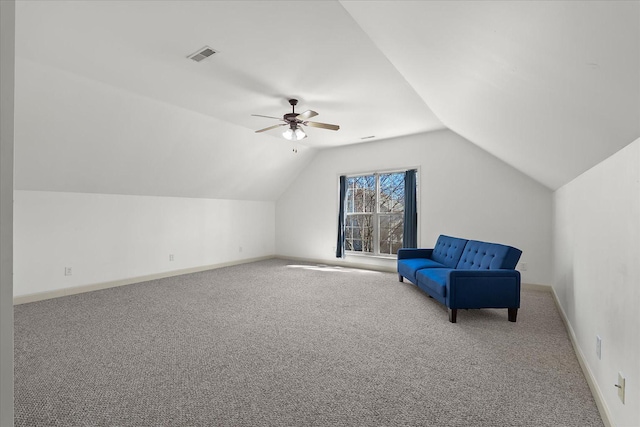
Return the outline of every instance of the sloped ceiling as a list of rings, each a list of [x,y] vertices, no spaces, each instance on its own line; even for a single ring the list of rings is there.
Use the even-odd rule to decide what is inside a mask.
[[[16,188],[28,189],[223,198],[276,199],[317,150],[365,141],[361,138],[373,135],[375,140],[441,129],[447,127],[554,190],[640,136],[640,2],[541,2],[257,1],[253,2],[191,1],[18,1],[16,9],[17,102],[16,115]],[[94,135],[71,131],[74,120],[54,111],[58,102],[70,103],[63,92],[29,89],[41,73],[60,74],[60,78],[95,82],[107,100],[109,87],[154,101],[150,110],[162,110],[161,103],[207,120],[197,134],[187,132],[176,138],[161,132],[122,135],[109,111],[113,99],[85,118],[104,131]],[[290,111],[287,98],[299,98],[298,113],[310,108],[321,114],[313,120],[341,125],[339,132],[308,128],[308,137],[296,156],[277,129],[259,134],[252,132],[278,122],[250,114],[280,116]],[[185,57],[206,44],[220,52],[199,64]],[[146,118],[148,128],[164,116],[160,114]]]
[[[556,189],[633,141],[640,136],[640,3],[629,1],[506,1],[494,2],[478,1],[428,2],[343,1],[343,5],[446,126],[552,189]]]

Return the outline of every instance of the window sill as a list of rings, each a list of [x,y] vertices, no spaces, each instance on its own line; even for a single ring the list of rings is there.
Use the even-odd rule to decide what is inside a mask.
[[[345,255],[348,256],[360,257],[367,258],[380,259],[395,260],[397,259],[397,255],[377,255],[358,252],[345,251]]]

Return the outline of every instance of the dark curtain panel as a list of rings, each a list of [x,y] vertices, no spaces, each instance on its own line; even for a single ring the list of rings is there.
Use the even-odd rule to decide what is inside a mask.
[[[341,259],[344,255],[344,210],[346,194],[347,189],[346,186],[346,176],[340,176],[339,181],[340,185],[339,194],[339,204],[338,227],[337,239],[336,252],[336,257]]]
[[[403,242],[403,247],[408,248],[417,248],[417,217],[416,194],[416,170],[407,170],[405,174],[405,204],[404,219]]]

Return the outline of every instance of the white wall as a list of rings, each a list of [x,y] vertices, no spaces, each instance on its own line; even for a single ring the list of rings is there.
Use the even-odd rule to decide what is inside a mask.
[[[278,201],[276,209],[276,250],[279,255],[298,257],[335,262],[338,202],[338,175],[381,170],[419,168],[419,246],[432,248],[439,234],[510,244],[524,251],[521,261],[528,263],[528,270],[522,272],[523,283],[551,284],[551,228],[552,194],[550,190],[454,133],[447,130],[321,151]],[[367,263],[394,268],[395,261],[367,258],[360,256],[347,256],[346,261],[353,263]]]
[[[14,47],[15,25],[15,1],[0,1],[0,103],[0,263],[0,426],[13,426],[14,419],[13,414],[13,314],[12,299],[13,227],[13,163],[14,141]]]
[[[597,384],[615,426],[636,426],[640,425],[640,280],[640,138],[554,193],[554,289],[577,340],[577,344]],[[615,386],[618,370],[626,375],[626,404],[620,403]],[[596,334],[602,338],[602,357],[600,361],[596,356]]]
[[[164,197],[29,191],[15,191],[14,296],[21,296],[184,269],[193,268],[273,255],[275,251],[275,202],[201,199]],[[64,276],[65,267],[72,267],[72,276]],[[169,254],[174,254],[174,261],[170,261]]]

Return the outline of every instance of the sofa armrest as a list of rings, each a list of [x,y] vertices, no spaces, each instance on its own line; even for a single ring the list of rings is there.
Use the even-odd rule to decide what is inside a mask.
[[[433,251],[433,249],[411,248],[402,248],[398,250],[397,259],[425,258],[430,259]]]
[[[519,270],[499,269],[497,270],[450,270],[447,280],[447,304],[449,308],[520,308],[520,297],[521,279]]]

